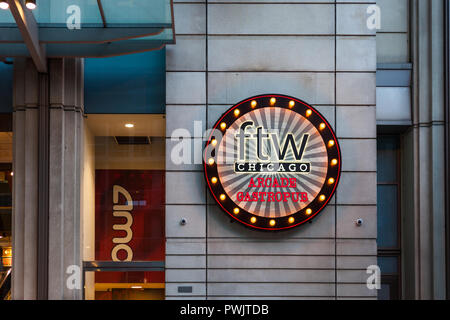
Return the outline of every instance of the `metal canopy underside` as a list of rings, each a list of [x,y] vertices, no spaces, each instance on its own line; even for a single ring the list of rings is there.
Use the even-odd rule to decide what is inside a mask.
[[[9,10],[0,10],[0,57],[32,57],[39,71],[46,72],[46,58],[57,57],[107,57],[161,49],[167,44],[175,43],[173,8],[173,0],[37,0],[37,8],[32,11],[26,8],[23,0],[7,0],[10,6]]]

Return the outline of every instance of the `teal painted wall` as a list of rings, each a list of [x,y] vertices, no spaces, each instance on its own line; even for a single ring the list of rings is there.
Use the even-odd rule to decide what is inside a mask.
[[[85,112],[88,114],[103,114],[107,113],[120,114],[165,114],[166,82],[165,70],[166,72],[165,49],[155,51],[109,58],[93,59],[95,58],[85,59]]]

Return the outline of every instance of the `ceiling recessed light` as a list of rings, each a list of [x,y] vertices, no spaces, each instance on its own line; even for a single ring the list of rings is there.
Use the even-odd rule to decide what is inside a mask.
[[[0,1],[0,9],[7,10],[9,7],[9,5],[6,1],[2,0],[4,1]]]
[[[31,10],[37,9],[36,8],[36,1],[34,0],[26,0],[26,7]]]
[[[128,123],[124,125],[126,126],[124,127],[129,128],[134,128],[134,124],[130,123]]]

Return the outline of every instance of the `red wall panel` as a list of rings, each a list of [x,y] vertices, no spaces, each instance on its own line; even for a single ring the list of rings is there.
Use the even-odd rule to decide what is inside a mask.
[[[132,233],[132,239],[127,245],[131,248],[133,255],[132,261],[164,261],[165,253],[165,227],[164,206],[165,198],[164,171],[150,170],[96,170],[95,205],[95,235],[96,243],[95,256],[97,261],[112,261],[111,253],[115,244],[112,238],[122,238],[126,236],[126,232],[122,230],[113,230],[113,225],[122,225],[126,223],[126,218],[113,216],[113,190],[115,184],[127,190],[132,199],[133,208],[130,212],[133,220],[131,227]],[[126,251],[120,250],[117,255],[122,261],[126,256]],[[125,205],[126,201],[124,196],[120,194],[118,204]]]

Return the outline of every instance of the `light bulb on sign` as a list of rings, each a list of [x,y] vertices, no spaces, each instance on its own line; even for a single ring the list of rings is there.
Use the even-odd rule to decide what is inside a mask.
[[[289,107],[292,108],[295,106],[295,101],[291,100],[289,103]]]

